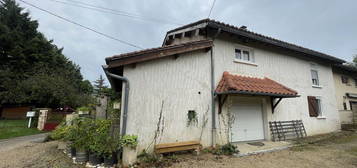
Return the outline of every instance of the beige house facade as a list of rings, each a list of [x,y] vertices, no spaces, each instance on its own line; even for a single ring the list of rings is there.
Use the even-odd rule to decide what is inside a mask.
[[[341,65],[337,66],[333,66],[333,76],[335,84],[336,96],[338,110],[340,115],[340,119],[342,124],[348,124],[357,123],[357,69],[347,65]]]

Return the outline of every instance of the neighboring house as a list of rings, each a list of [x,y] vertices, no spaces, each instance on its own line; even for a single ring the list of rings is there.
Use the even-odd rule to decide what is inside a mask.
[[[357,123],[357,68],[351,66],[345,65],[335,65],[333,68],[333,74],[335,83],[336,93],[337,105],[340,115],[340,119],[342,124],[346,124]]]
[[[33,107],[34,106],[22,105],[2,105],[4,106],[0,107],[0,119],[26,119],[26,113],[32,109]]]
[[[332,65],[337,64],[343,64],[343,60],[318,52],[248,31],[245,27],[236,27],[212,20],[205,19],[170,31],[167,34],[162,47],[128,53],[106,58],[107,65],[103,66],[112,85],[123,97],[122,109],[124,109],[122,130],[127,134],[134,134],[139,136],[138,153],[144,149],[151,153],[155,144],[187,141],[194,140],[199,141],[204,147],[231,142],[266,140],[270,140],[269,121],[303,120],[308,136],[340,130],[340,120],[336,102]],[[130,89],[128,97],[127,117],[125,113],[125,88],[127,84],[115,78],[113,74],[124,77],[130,81]]]

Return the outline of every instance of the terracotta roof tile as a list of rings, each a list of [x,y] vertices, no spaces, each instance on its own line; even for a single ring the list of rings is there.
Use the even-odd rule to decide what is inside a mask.
[[[264,78],[249,77],[245,76],[237,75],[233,75],[227,72],[223,72],[223,76],[216,89],[216,93],[220,94],[225,93],[233,92],[238,93],[252,94],[269,95],[291,96],[298,96],[298,93],[296,91],[289,88],[277,82],[266,77]]]

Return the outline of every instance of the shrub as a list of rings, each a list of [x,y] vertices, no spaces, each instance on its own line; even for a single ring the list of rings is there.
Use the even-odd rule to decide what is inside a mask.
[[[82,107],[77,108],[77,111],[90,111],[92,109],[89,107],[84,106]]]
[[[54,131],[50,134],[50,138],[56,140],[63,140],[66,135],[66,134],[68,130],[68,126],[64,123],[66,122],[62,122],[62,123],[58,125]]]
[[[213,152],[211,153],[218,155],[232,155],[239,152],[240,151],[236,149],[238,148],[230,143],[227,144],[223,145],[224,146],[219,146],[211,151]]]
[[[141,154],[138,155],[138,158],[140,161],[141,162],[153,164],[158,162],[160,161],[160,157],[158,157],[158,156],[154,154],[151,154],[147,153],[144,149]]]

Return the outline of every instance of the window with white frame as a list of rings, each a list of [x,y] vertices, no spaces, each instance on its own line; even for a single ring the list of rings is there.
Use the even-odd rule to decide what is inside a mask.
[[[235,51],[235,59],[239,61],[250,62],[254,62],[253,54],[252,54],[251,50],[247,49],[240,48],[236,48]]]
[[[318,71],[316,69],[312,69],[311,72],[312,84],[316,86],[319,86],[320,82],[319,84],[319,78]]]

